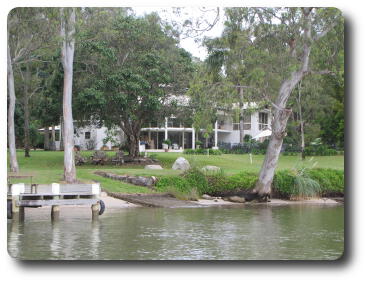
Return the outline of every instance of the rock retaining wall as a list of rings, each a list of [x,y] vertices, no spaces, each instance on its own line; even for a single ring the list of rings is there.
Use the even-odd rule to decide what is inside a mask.
[[[151,187],[154,186],[157,181],[157,178],[153,176],[149,177],[139,176],[119,175],[113,173],[101,171],[96,171],[95,174],[104,177],[124,182],[133,184],[139,186]]]

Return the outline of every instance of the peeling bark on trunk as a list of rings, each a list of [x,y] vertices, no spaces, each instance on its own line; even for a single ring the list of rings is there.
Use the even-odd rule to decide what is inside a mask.
[[[253,192],[259,199],[266,200],[270,197],[271,191],[271,187],[280,152],[282,145],[284,136],[286,135],[286,128],[288,119],[291,113],[291,109],[286,109],[287,102],[289,97],[296,86],[309,71],[309,59],[312,41],[311,32],[311,15],[310,15],[312,8],[304,8],[303,12],[305,22],[303,30],[303,35],[305,39],[301,64],[300,68],[291,74],[290,78],[282,82],[276,102],[273,105],[273,112],[274,116],[272,124],[272,133],[263,164],[259,174],[259,178],[257,183]]]
[[[14,125],[14,115],[16,98],[15,93],[14,82],[14,78],[9,46],[7,46],[7,71],[8,93],[9,97],[8,114],[8,142],[9,150],[10,172],[18,172],[19,170],[16,154],[15,132]]]
[[[61,36],[63,39],[63,44],[61,54],[62,63],[64,71],[63,100],[64,135],[64,178],[67,183],[72,183],[76,182],[76,173],[74,157],[74,132],[72,110],[72,94],[73,72],[74,47],[75,43],[74,35],[75,33],[75,8],[72,8],[71,14],[64,19],[64,9],[60,8],[61,16]]]

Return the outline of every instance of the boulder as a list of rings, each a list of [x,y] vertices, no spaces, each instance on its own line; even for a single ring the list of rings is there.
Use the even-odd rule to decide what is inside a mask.
[[[205,166],[201,169],[204,171],[218,172],[222,169],[220,167],[208,165],[206,166]]]
[[[190,169],[190,165],[188,161],[184,158],[182,157],[178,157],[180,158],[177,158],[172,167],[173,170],[186,170]]]
[[[135,185],[142,186],[152,186],[154,183],[154,179],[150,177],[136,176],[138,177],[133,176],[129,176],[126,181]]]
[[[234,196],[230,196],[229,198],[228,196],[228,201],[233,202],[240,203],[244,203],[246,201],[244,197]]]
[[[206,194],[203,194],[202,197],[202,199],[211,200],[213,200],[215,198],[211,196]]]
[[[162,170],[163,168],[159,165],[147,165],[143,168],[145,169],[158,170]]]

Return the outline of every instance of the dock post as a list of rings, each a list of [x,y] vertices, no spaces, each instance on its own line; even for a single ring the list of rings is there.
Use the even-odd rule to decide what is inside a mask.
[[[58,220],[60,215],[60,206],[58,205],[52,205],[51,210],[51,220],[54,221]],[[60,194],[60,184],[56,183],[52,183],[51,186],[52,194],[54,195],[54,199],[55,199],[59,198]]]
[[[99,203],[95,203],[97,204],[93,204],[91,207],[92,213],[92,219],[98,219],[99,213],[100,208]]]
[[[58,205],[52,205],[51,212],[51,220],[54,221],[59,219],[60,213],[60,206]]]
[[[24,218],[24,207],[22,207],[18,206],[18,202],[20,199],[20,194],[24,193],[25,191],[25,187],[24,183],[21,183],[17,184],[13,184],[11,187],[12,207],[12,219],[18,219],[22,221]]]
[[[100,209],[100,205],[97,201],[97,203],[92,205],[91,207],[92,213],[92,219],[98,219]],[[99,183],[94,183],[96,184],[92,184],[92,193],[95,199],[96,198],[100,195],[101,190],[100,185]]]

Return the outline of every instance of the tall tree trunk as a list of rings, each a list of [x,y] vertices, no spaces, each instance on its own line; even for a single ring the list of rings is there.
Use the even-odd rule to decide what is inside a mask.
[[[140,135],[141,123],[137,122],[128,121],[120,122],[120,126],[122,130],[125,134],[130,157],[135,158],[139,156],[139,141]]]
[[[9,97],[8,114],[8,142],[9,150],[10,172],[18,172],[19,168],[16,155],[15,133],[14,124],[14,115],[16,98],[15,93],[14,82],[14,78],[12,64],[10,53],[9,44],[7,47],[7,71],[8,93]]]
[[[239,102],[240,110],[239,124],[239,128],[240,134],[239,132],[240,144],[242,145],[244,141],[244,112],[243,108],[244,104],[243,89],[244,88],[240,86],[239,88],[239,92],[240,104]]]
[[[286,134],[286,128],[288,119],[291,113],[291,109],[286,109],[287,102],[289,97],[296,86],[309,71],[309,59],[312,41],[311,32],[311,17],[310,15],[312,8],[303,8],[304,18],[304,28],[303,28],[305,40],[303,47],[303,52],[301,66],[297,71],[292,72],[290,78],[282,82],[276,102],[273,105],[273,111],[274,115],[272,125],[272,133],[263,164],[259,174],[259,178],[254,190],[252,191],[261,199],[266,200],[270,197],[271,191],[271,187],[273,179],[284,137]]]
[[[45,126],[44,129],[44,150],[47,151],[50,149],[49,134],[49,126]]]
[[[30,117],[29,110],[29,95],[30,97],[29,91],[30,77],[30,73],[29,64],[27,64],[26,67],[25,77],[24,84],[24,101],[23,105],[24,109],[24,143],[25,157],[30,157],[30,138],[29,121]]]
[[[74,49],[75,41],[74,37],[75,31],[75,8],[72,8],[70,15],[64,15],[64,8],[60,8],[61,16],[61,37],[63,40],[63,44],[61,54],[62,63],[64,71],[63,98],[64,137],[64,178],[67,183],[72,183],[76,182],[76,173],[74,157],[74,132],[72,110],[72,93]]]
[[[50,150],[54,151],[56,150],[55,135],[55,125],[52,125],[51,134],[51,139]]]
[[[305,148],[304,131],[304,125],[302,112],[301,101],[301,81],[298,85],[298,98],[296,99],[298,107],[299,117],[300,122],[301,140],[301,156],[304,161],[305,159]]]
[[[59,150],[62,151],[64,150],[64,139],[63,135],[64,136],[63,132],[64,130],[63,121],[63,117],[61,117],[60,122],[60,127],[59,134],[60,138],[59,139],[60,141]]]

